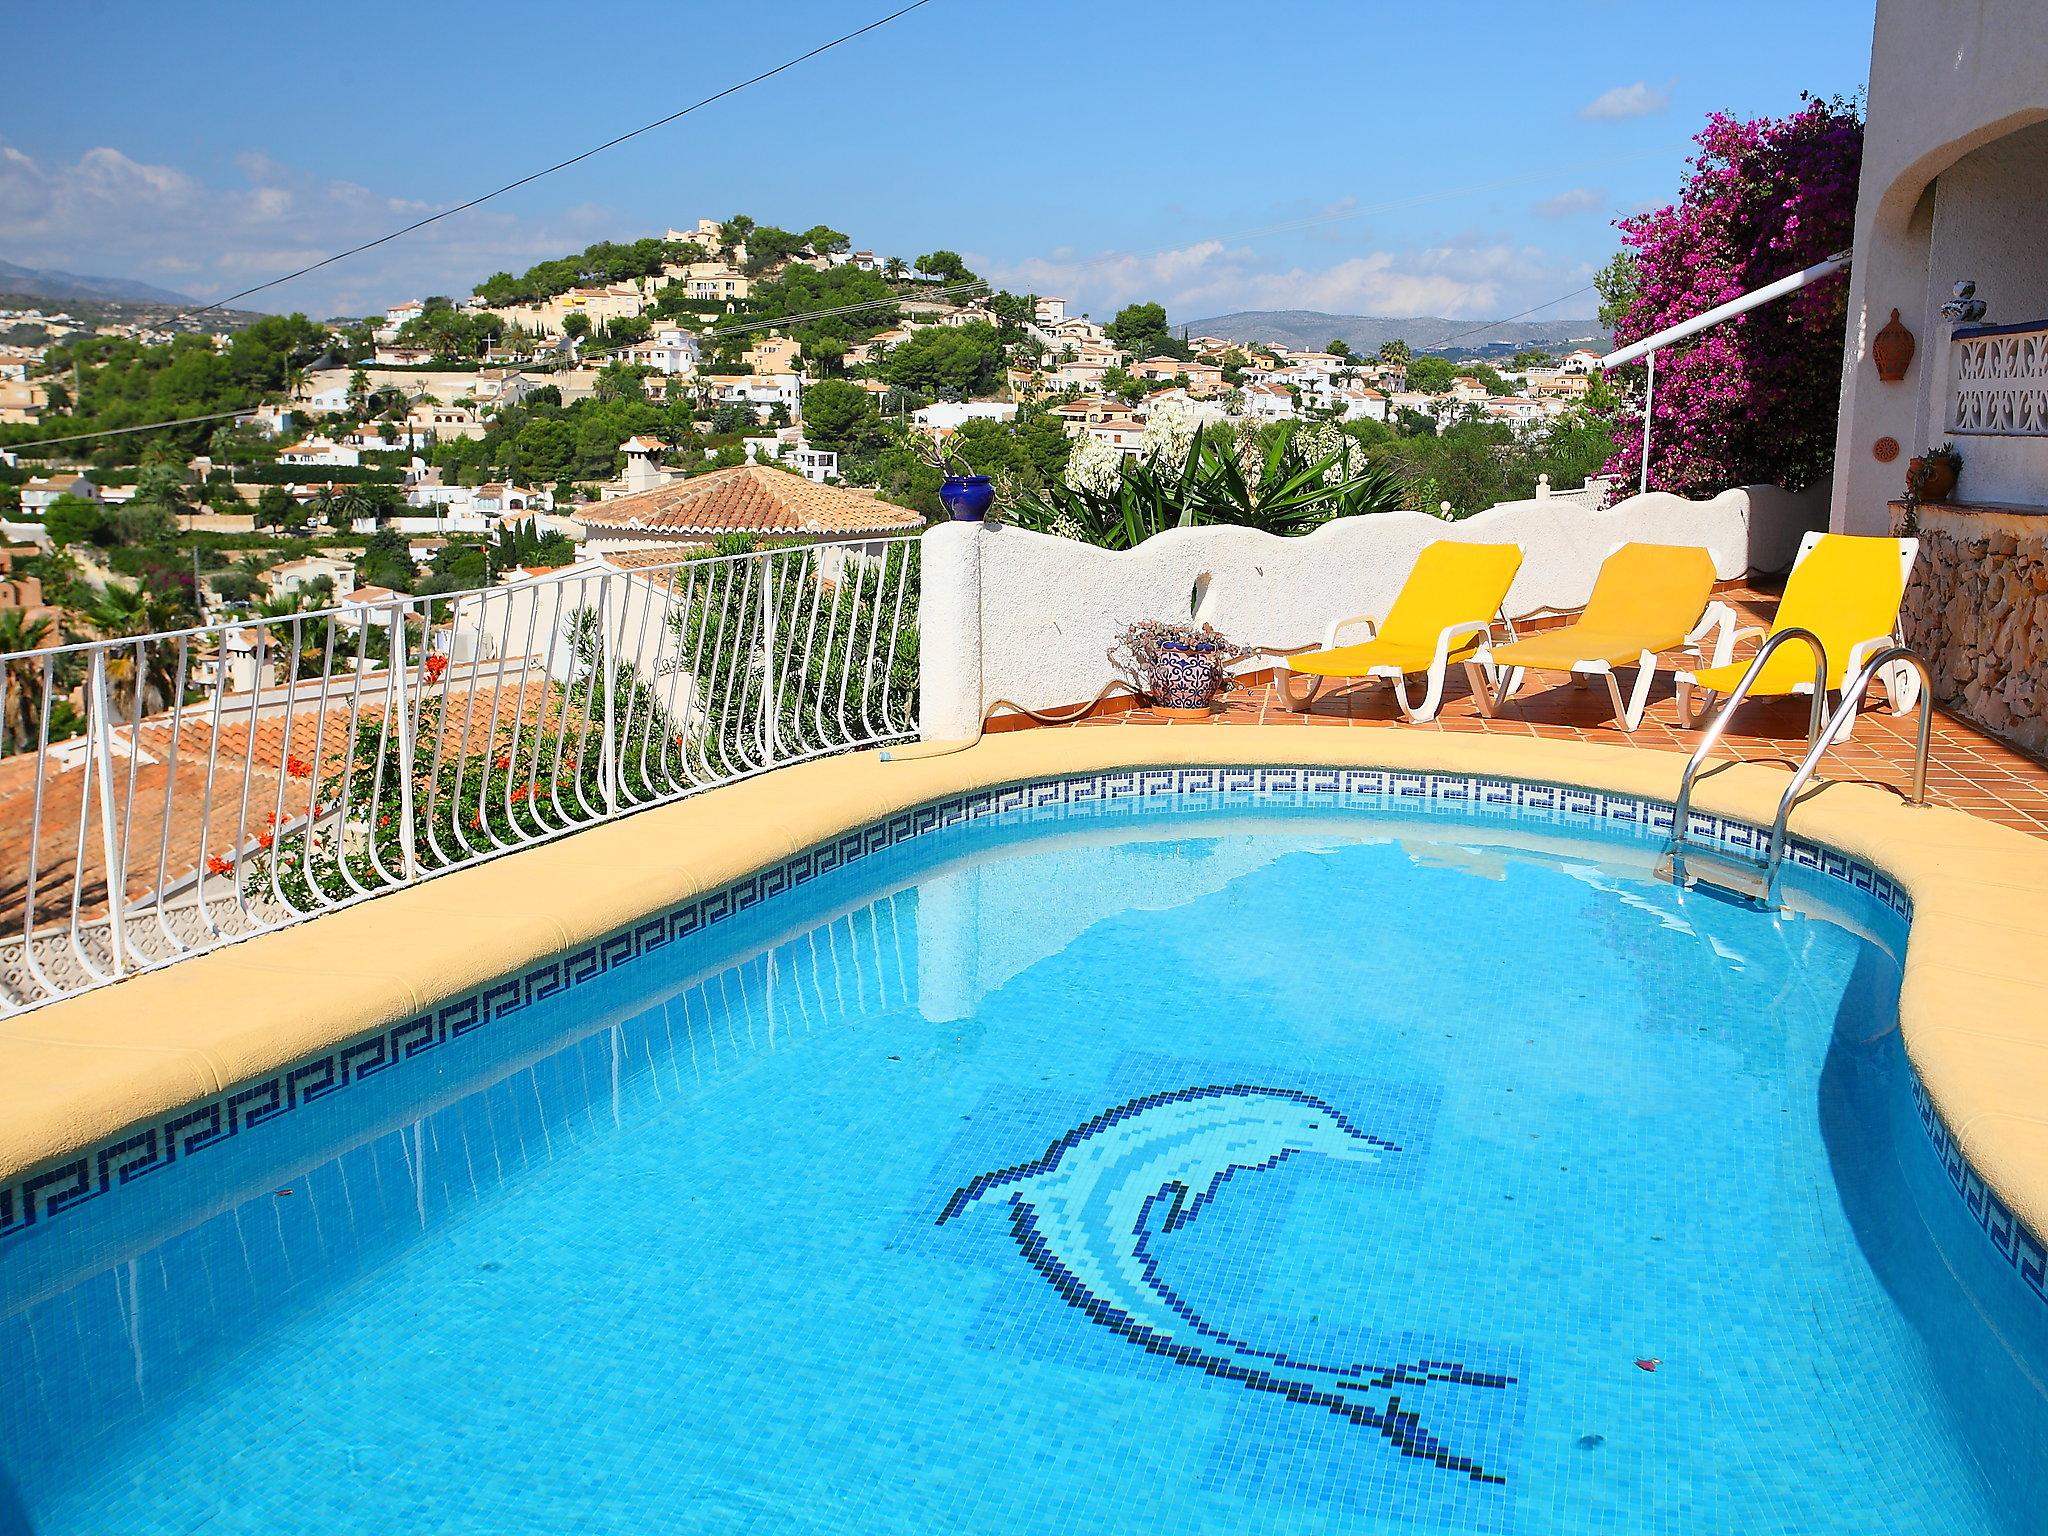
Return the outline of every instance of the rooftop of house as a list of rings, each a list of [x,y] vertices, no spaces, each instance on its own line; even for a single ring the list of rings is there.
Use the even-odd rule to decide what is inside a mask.
[[[914,531],[925,526],[922,515],[869,495],[836,487],[818,485],[782,470],[756,465],[742,465],[617,498],[580,511],[580,520],[591,527],[675,535],[715,535],[732,532],[796,535],[811,534],[887,534]]]

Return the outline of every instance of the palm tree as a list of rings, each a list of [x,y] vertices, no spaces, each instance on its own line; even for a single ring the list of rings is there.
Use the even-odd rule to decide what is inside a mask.
[[[21,608],[0,609],[0,655],[6,655],[4,676],[0,676],[0,692],[4,692],[4,707],[0,707],[0,751],[17,752],[28,750],[38,737],[38,712],[34,702],[41,691],[44,665],[29,653],[42,646],[52,627],[49,617],[31,617]]]
[[[909,268],[902,258],[895,255],[887,258],[883,264],[883,276],[892,281],[902,280],[907,274]]]
[[[131,640],[134,644],[109,648],[106,661],[109,706],[117,722],[153,713],[169,705],[176,682],[177,648],[149,638],[176,627],[184,616],[163,592],[140,583],[132,586],[109,580],[86,616],[102,639]]]

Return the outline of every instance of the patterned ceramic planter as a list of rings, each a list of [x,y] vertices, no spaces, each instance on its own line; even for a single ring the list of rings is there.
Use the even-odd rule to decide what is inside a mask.
[[[1162,713],[1185,715],[1208,715],[1225,679],[1214,659],[1214,647],[1194,646],[1176,642],[1163,642],[1148,669],[1148,683],[1154,706]]]

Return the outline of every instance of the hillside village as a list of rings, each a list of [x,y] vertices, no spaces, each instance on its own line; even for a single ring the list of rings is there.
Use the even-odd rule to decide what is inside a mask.
[[[735,216],[490,276],[463,298],[431,296],[320,324],[295,315],[207,333],[147,324],[82,325],[59,309],[0,314],[0,514],[11,550],[0,650],[107,632],[110,582],[163,625],[520,581],[580,559],[673,558],[721,541],[910,533],[939,513],[938,485],[949,469],[992,474],[1006,497],[1050,484],[1111,484],[1121,463],[1197,426],[1255,443],[1312,424],[1404,461],[1416,505],[1462,513],[1530,487],[1542,471],[1576,484],[1605,453],[1605,432],[1589,429],[1594,354],[1521,353],[1502,366],[1385,344],[1375,356],[1174,332],[1161,305],[1132,303],[1102,322],[1057,297],[995,291],[950,251],[884,259],[824,225],[798,233]],[[198,417],[174,430],[96,437],[79,457],[35,439]],[[181,395],[165,384],[190,373],[211,381]]]

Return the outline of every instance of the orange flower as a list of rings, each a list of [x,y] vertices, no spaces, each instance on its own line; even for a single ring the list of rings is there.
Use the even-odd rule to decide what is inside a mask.
[[[392,822],[392,817],[390,813],[383,813],[378,819],[377,824],[379,828],[388,828]]]
[[[272,832],[267,831],[260,834],[258,838],[258,843],[260,847],[267,850],[273,846],[274,838]]]
[[[288,774],[296,778],[305,778],[312,772],[311,764],[304,759],[294,754],[287,757],[285,766]]]
[[[494,759],[494,767],[502,771],[509,769],[511,760],[509,754],[502,754]]]
[[[209,857],[206,862],[206,867],[209,873],[217,876],[229,874],[233,868],[233,861],[221,856],[215,855]]]
[[[446,672],[450,661],[445,654],[435,653],[426,657],[424,663],[424,672],[428,682],[439,682]]]

